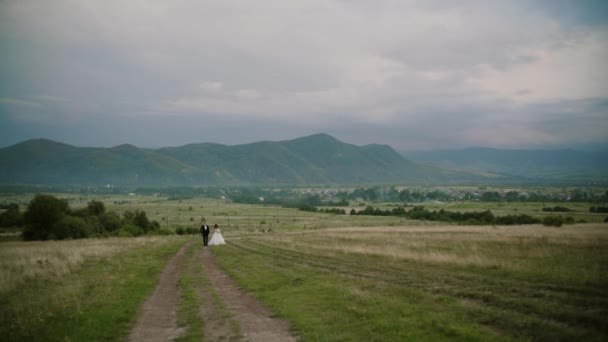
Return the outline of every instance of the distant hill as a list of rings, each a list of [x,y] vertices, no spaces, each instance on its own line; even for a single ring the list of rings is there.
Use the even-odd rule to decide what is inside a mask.
[[[105,184],[138,186],[153,185],[198,185],[307,184],[374,184],[400,183],[427,184],[469,182],[486,178],[471,173],[451,171],[432,166],[415,163],[404,158],[387,145],[375,145],[357,146],[341,142],[326,134],[319,134],[291,140],[275,142],[267,141],[232,146],[205,143],[155,149],[138,148],[131,145],[121,145],[110,148],[89,148],[77,147],[45,139],[31,140],[0,149],[0,184]]]
[[[556,150],[514,150],[483,148],[468,148],[457,150],[439,150],[402,153],[405,157],[418,162],[431,164],[440,167],[473,172],[487,172],[527,178],[532,180],[547,181],[597,181],[604,182],[608,181],[608,151],[585,152],[568,149]]]

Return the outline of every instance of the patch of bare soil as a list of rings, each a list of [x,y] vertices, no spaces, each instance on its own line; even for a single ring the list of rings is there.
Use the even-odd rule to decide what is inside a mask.
[[[216,291],[230,313],[234,318],[240,327],[243,339],[247,341],[261,342],[286,341],[296,341],[296,339],[290,332],[289,324],[287,321],[271,317],[272,313],[260,302],[250,295],[240,290],[235,282],[220,269],[210,248],[204,248],[201,257],[204,269],[211,285]],[[221,313],[215,312],[203,312],[206,332],[213,329],[208,322],[209,316],[221,316]],[[208,337],[212,340],[221,340],[221,336]]]
[[[137,321],[129,336],[129,341],[170,341],[180,336],[183,330],[177,326],[176,318],[180,295],[178,288],[178,281],[182,268],[184,253],[189,243],[183,245],[178,252],[172,258],[161,273],[159,282],[154,292],[144,303]]]

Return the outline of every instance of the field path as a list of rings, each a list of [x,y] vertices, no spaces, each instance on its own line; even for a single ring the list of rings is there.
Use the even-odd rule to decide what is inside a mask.
[[[137,321],[129,336],[129,341],[170,341],[180,336],[182,332],[183,328],[178,328],[176,320],[176,312],[180,297],[178,289],[178,281],[182,268],[185,249],[192,243],[186,243],[180,249],[172,258],[165,267],[160,276],[160,280],[154,292],[144,303]]]
[[[245,341],[266,341],[270,342],[277,341],[296,341],[296,338],[289,332],[289,322],[271,317],[272,313],[261,303],[250,295],[240,290],[235,282],[219,268],[214,256],[209,248],[204,248],[202,255],[203,268],[211,285],[217,292],[221,300],[239,325],[242,336]],[[206,330],[212,330],[210,326],[206,324]],[[208,318],[204,317],[206,323]],[[214,336],[215,339],[220,336]]]
[[[181,336],[188,327],[178,327],[177,320],[177,309],[181,299],[179,287],[180,275],[184,272],[189,273],[193,272],[192,267],[201,267],[207,281],[194,287],[202,301],[199,311],[204,327],[204,339],[208,341],[233,341],[237,340],[273,342],[296,341],[295,337],[290,333],[288,321],[271,317],[272,313],[261,303],[252,296],[240,290],[235,282],[224,272],[220,269],[210,248],[206,247],[190,254],[194,263],[187,262],[188,267],[184,267],[184,262],[186,251],[192,242],[183,245],[167,264],[161,274],[159,282],[154,292],[143,304],[135,325],[130,332],[128,340],[133,342],[144,341],[171,341]]]

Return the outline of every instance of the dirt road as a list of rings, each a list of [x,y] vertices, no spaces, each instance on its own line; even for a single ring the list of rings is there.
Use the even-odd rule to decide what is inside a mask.
[[[219,268],[211,249],[223,247],[203,247],[197,244],[192,245],[189,243],[184,245],[168,263],[161,275],[160,280],[154,293],[146,300],[141,309],[138,319],[129,336],[129,341],[170,341],[180,336],[188,327],[177,327],[176,314],[180,299],[179,280],[181,272],[191,272],[182,266],[186,248],[193,248],[191,255],[195,264],[202,268],[204,276],[208,281],[204,284],[198,284],[196,290],[202,301],[199,312],[200,318],[203,322],[204,341],[232,341],[236,340],[251,341],[296,341],[295,337],[290,333],[289,322],[272,317],[272,313],[260,302],[250,295],[240,290],[234,281]]]

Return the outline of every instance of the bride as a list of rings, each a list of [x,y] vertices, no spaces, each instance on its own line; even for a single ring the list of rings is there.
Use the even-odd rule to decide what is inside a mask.
[[[208,245],[212,246],[213,245],[221,245],[225,244],[225,242],[223,236],[222,237],[220,229],[217,223],[214,226],[214,232],[212,237],[208,243]]]

